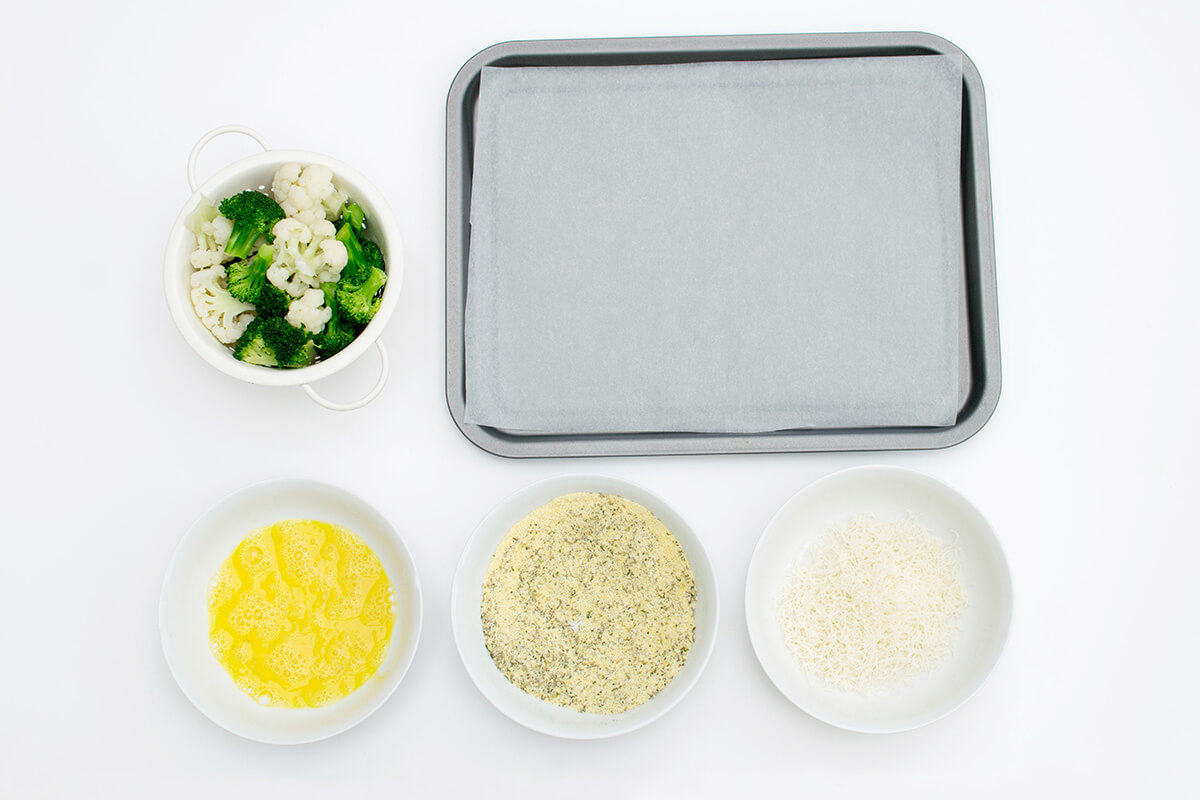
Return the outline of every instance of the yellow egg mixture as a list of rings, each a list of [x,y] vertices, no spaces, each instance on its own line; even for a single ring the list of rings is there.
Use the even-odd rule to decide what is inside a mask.
[[[265,706],[316,707],[335,702],[355,691],[373,675],[386,656],[394,622],[394,590],[377,557],[357,535],[342,526],[311,520],[285,520],[249,533],[213,576],[208,593],[211,651],[241,690]]]

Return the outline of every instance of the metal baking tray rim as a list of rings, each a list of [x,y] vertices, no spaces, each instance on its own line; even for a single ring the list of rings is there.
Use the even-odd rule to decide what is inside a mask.
[[[450,416],[466,438],[484,451],[508,458],[902,450],[946,448],[969,439],[988,422],[998,403],[1001,390],[1000,347],[985,97],[982,79],[971,58],[949,40],[926,32],[868,32],[591,39],[517,40],[492,44],[469,59],[458,72],[447,95],[446,204],[446,396]],[[465,364],[463,352],[463,313],[465,302],[465,275],[469,248],[470,164],[473,152],[473,113],[480,75],[484,66],[539,66],[691,63],[702,61],[918,55],[943,54],[960,56],[963,68],[963,199],[971,389],[954,425],[943,428],[875,428],[791,430],[750,434],[647,432],[613,434],[516,434],[465,422]]]

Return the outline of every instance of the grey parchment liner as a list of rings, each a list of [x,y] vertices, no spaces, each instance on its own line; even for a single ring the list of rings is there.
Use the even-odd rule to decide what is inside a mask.
[[[759,432],[793,428],[951,425],[958,409],[959,298],[963,295],[960,185],[961,66],[953,55],[609,67],[485,68],[478,105],[465,336],[467,419],[472,423],[526,431],[577,433],[635,431]]]

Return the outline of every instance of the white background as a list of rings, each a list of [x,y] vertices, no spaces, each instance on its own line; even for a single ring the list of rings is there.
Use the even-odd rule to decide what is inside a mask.
[[[1005,796],[1017,793],[1178,795],[1196,790],[1182,762],[1196,751],[1198,653],[1197,396],[1197,13],[1193,4],[885,2],[658,2],[318,3],[5,3],[0,32],[0,269],[4,270],[3,501],[0,518],[0,796],[205,797],[232,790],[303,797],[350,797],[361,788],[392,795],[718,797],[751,791],[772,796]],[[444,96],[458,67],[484,45],[512,38],[922,29],[954,40],[975,60],[987,87],[1005,386],[996,416],[972,441],[942,452],[508,462],[479,451],[459,434],[446,411],[443,386]],[[959,488],[990,516],[1007,549],[1015,579],[1016,613],[1009,648],[988,685],[955,714],[922,730],[883,738],[846,733],[816,722],[785,702],[759,669],[747,639],[741,602],[748,559],[761,528],[792,492],[834,469],[874,462],[916,467]],[[598,471],[641,483],[674,504],[707,543],[724,593],[720,641],[707,671],[686,701],[655,725],[620,739],[588,743],[552,740],[514,725],[485,702],[461,668],[448,629],[448,592],[458,555],[473,526],[503,497],[537,479],[571,471]],[[362,726],[324,743],[284,749],[242,741],[201,717],[174,685],[160,652],[155,618],[161,577],[177,540],[212,502],[252,482],[286,475],[324,480],[355,490],[393,521],[417,558],[427,600],[424,637],[411,672],[392,699]],[[166,312],[159,276],[165,236],[187,194],[183,164],[193,142],[209,128],[232,121],[257,127],[274,145],[322,151],[364,171],[389,198],[407,240],[404,292],[384,338],[393,355],[393,380],[379,400],[361,412],[339,415],[317,408],[297,389],[255,388],[219,374],[188,350]],[[350,399],[371,385],[377,364],[369,355],[322,386],[334,398]],[[203,175],[256,147],[236,137],[205,152]]]

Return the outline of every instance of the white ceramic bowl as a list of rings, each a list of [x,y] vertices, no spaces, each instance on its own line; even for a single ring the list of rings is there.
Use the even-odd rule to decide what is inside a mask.
[[[397,687],[413,660],[422,624],[421,595],[415,566],[409,552],[389,522],[368,504],[346,491],[320,483],[303,480],[280,480],[256,484],[227,497],[208,510],[182,539],[166,572],[160,600],[159,626],[166,662],[183,692],[202,713],[227,730],[255,741],[279,744],[307,743],[330,737],[357,724],[379,708]],[[313,519],[341,525],[355,532],[376,553],[395,589],[397,602],[395,626],[386,660],[365,684],[346,698],[322,708],[300,709],[263,707],[236,687],[231,678],[209,651],[208,636],[207,590],[213,574],[245,536],[256,529],[289,518]]]
[[[696,683],[712,652],[717,633],[719,600],[715,573],[701,543],[687,523],[661,499],[638,486],[612,478],[592,475],[565,475],[534,484],[507,498],[482,521],[468,542],[458,566],[451,597],[451,621],[458,652],[473,682],[493,705],[516,722],[541,733],[571,739],[595,739],[621,735],[651,723],[676,705]],[[641,505],[657,516],[680,543],[696,581],[695,642],[682,669],[668,685],[646,703],[620,714],[608,715],[584,713],[547,703],[518,689],[499,671],[486,649],[480,617],[483,584],[492,555],[511,527],[533,510],[559,496],[578,491],[618,495]]]
[[[383,195],[360,173],[342,162],[317,153],[298,150],[271,150],[261,135],[250,129],[238,126],[225,126],[209,132],[197,142],[188,160],[188,177],[192,193],[175,222],[168,239],[164,269],[164,286],[171,315],[184,339],[201,358],[225,374],[250,383],[277,386],[302,386],[313,400],[332,410],[353,410],[376,398],[386,382],[388,367],[385,348],[379,338],[397,304],[403,276],[403,248],[399,231]],[[324,165],[334,172],[335,183],[364,208],[370,232],[384,254],[388,275],[378,312],[355,340],[335,356],[300,369],[280,369],[245,363],[234,358],[231,349],[218,341],[197,317],[190,299],[192,269],[189,258],[195,247],[194,235],[186,228],[186,218],[205,200],[215,203],[239,191],[270,186],[275,170],[289,162]],[[363,354],[376,343],[381,359],[381,375],[374,388],[364,397],[350,403],[333,403],[321,397],[309,384],[338,372]],[[195,179],[195,162],[203,147],[215,137],[227,133],[241,133],[255,139],[266,151],[232,163],[198,186]]]
[[[837,472],[806,487],[791,498],[767,525],[751,559],[746,588],[746,613],[751,643],[766,673],[788,699],[814,717],[841,728],[868,733],[890,733],[916,728],[941,718],[962,704],[983,684],[1001,655],[1010,626],[1013,600],[1010,573],[1000,543],[984,516],[957,491],[924,474],[888,466],[865,466]],[[860,513],[871,513],[883,519],[900,519],[911,512],[938,538],[957,541],[967,604],[962,614],[954,651],[929,674],[887,695],[866,695],[832,689],[807,673],[786,648],[777,620],[777,599],[796,556],[831,528]]]

